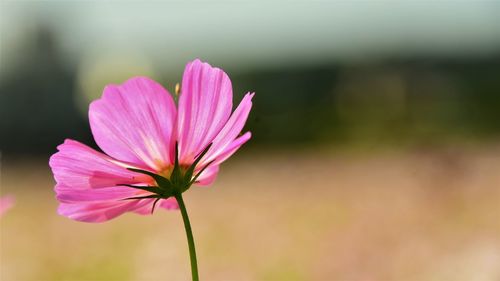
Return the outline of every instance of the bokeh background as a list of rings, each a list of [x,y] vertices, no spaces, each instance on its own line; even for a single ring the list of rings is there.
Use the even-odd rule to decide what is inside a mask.
[[[172,92],[188,60],[200,58],[224,69],[232,79],[236,104],[246,91],[255,91],[254,107],[246,128],[254,133],[252,140],[224,165],[215,184],[209,188],[192,188],[186,196],[197,245],[201,275],[203,280],[500,280],[500,3],[496,1],[333,1],[329,2],[227,1],[0,1],[0,107],[1,195],[15,195],[17,205],[0,219],[0,280],[189,280],[189,258],[180,213],[158,210],[154,216],[125,215],[103,225],[78,223],[57,215],[48,158],[67,137],[95,146],[88,125],[87,108],[90,101],[99,97],[105,84],[120,83],[135,75],[147,75],[159,81]]]

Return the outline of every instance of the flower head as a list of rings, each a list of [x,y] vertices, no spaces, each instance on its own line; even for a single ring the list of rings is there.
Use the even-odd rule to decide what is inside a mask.
[[[178,205],[172,194],[186,191],[191,185],[210,185],[215,179],[220,165],[251,137],[250,131],[239,135],[251,110],[253,93],[247,93],[236,109],[232,113],[232,86],[229,77],[221,70],[199,60],[187,64],[184,72],[177,106],[169,92],[156,82],[146,77],[135,77],[120,85],[107,85],[101,98],[91,103],[89,110],[89,119],[93,136],[102,153],[74,140],[67,140],[58,147],[59,151],[52,156],[49,163],[56,181],[55,191],[60,202],[58,213],[72,219],[88,222],[104,222],[127,212],[150,214],[156,205],[168,209],[177,209]]]

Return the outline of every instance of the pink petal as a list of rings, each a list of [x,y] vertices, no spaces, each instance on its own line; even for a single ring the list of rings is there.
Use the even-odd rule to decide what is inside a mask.
[[[170,94],[158,83],[148,78],[142,77],[131,78],[121,85],[108,85],[104,90],[102,98],[93,102],[90,106],[89,113],[90,124],[95,141],[105,153],[117,159],[133,163],[144,168],[148,167],[154,170],[158,171],[172,163],[173,157],[173,146],[174,138],[172,134],[176,116],[176,107]]]
[[[251,132],[246,132],[246,133],[234,140],[230,145],[225,148],[223,152],[218,155],[216,159],[213,163],[212,165],[217,165],[221,163],[227,159],[231,156],[245,143],[251,138]]]
[[[126,212],[134,211],[143,207],[146,205],[151,203],[151,200],[135,200],[131,201],[127,201],[109,202],[101,203],[79,204],[72,204],[60,203],[58,210],[59,214],[78,221],[96,223],[108,221]]]
[[[49,163],[58,186],[76,189],[102,188],[115,186],[119,184],[131,184],[148,180],[146,176],[142,176],[126,169],[126,167],[134,167],[133,165],[115,160],[110,157],[74,140],[65,140],[64,143],[58,146],[58,152],[51,156]]]
[[[251,134],[252,133],[248,132],[243,135],[239,137],[230,144],[216,159],[209,167],[205,169],[205,171],[201,174],[196,182],[196,185],[203,186],[207,186],[212,184],[215,180],[217,176],[219,169],[219,164],[223,162],[233,154],[246,142],[251,138]],[[199,165],[197,171],[202,169],[203,166]]]
[[[161,205],[160,206],[168,210],[175,210],[179,209],[178,203],[174,197],[171,197],[160,201]]]
[[[4,214],[8,209],[12,208],[12,205],[13,207],[15,201],[13,196],[5,196],[0,198],[0,216]]]
[[[133,211],[149,202],[145,200],[123,201],[124,198],[140,195],[136,189],[116,185],[121,184],[139,184],[150,180],[145,176],[129,171],[124,167],[131,167],[129,164],[115,160],[80,143],[72,140],[66,140],[62,145],[58,146],[59,151],[51,157],[49,163],[57,183],[55,189],[57,198],[60,202],[59,213],[75,220],[91,222],[100,222],[108,220],[128,211]]]
[[[179,147],[179,159],[182,164],[190,164],[199,153],[210,143],[223,127],[230,115],[232,108],[232,86],[229,77],[221,69],[213,67],[207,63],[203,63],[198,59],[187,64],[183,76],[181,94],[179,100],[179,105],[177,135]]]
[[[57,200],[63,203],[86,203],[108,201],[115,201],[122,200],[126,198],[137,196],[141,196],[145,195],[132,188],[122,186],[101,188],[89,189],[77,189],[70,187],[59,185],[57,185],[55,189],[57,195],[56,196]]]
[[[153,204],[155,199],[143,199],[145,200],[149,200],[149,203],[141,207],[134,210],[134,213],[142,215],[151,215],[152,206]],[[157,207],[158,205],[161,202],[158,202]]]
[[[179,207],[175,198],[174,197],[170,197],[166,199],[162,199],[157,203],[156,207],[161,207],[168,210],[177,210]],[[143,207],[134,211],[135,213],[143,215],[150,215],[152,210],[152,206],[155,199],[151,199],[150,204],[146,205]]]
[[[196,182],[196,185],[203,186],[207,186],[212,184],[215,180],[217,176],[219,169],[219,165],[215,164],[216,165],[212,164],[207,168],[202,173],[198,178]]]
[[[209,150],[206,155],[200,163],[201,168],[207,163],[215,159],[219,163],[228,158],[234,151],[228,155],[227,151],[232,151],[235,147],[239,147],[238,143],[234,144],[234,142],[245,124],[252,106],[252,101],[253,93],[247,93],[228,121],[216,137],[214,138],[212,147]],[[251,137],[247,134],[244,138],[240,139],[241,144],[247,141]],[[218,160],[219,157],[224,160]]]

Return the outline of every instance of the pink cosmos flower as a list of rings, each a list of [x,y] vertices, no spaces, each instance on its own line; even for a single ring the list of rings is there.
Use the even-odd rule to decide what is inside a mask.
[[[55,191],[60,202],[58,212],[62,215],[78,221],[91,222],[104,222],[127,212],[151,214],[155,204],[166,209],[178,209],[174,194],[187,190],[193,183],[202,186],[211,185],[219,170],[219,165],[239,149],[251,136],[250,131],[240,135],[251,109],[253,93],[247,93],[236,109],[232,113],[232,87],[230,79],[225,72],[199,60],[187,63],[182,80],[182,86],[177,107],[169,92],[156,82],[146,77],[135,77],[120,85],[107,85],[101,98],[91,103],[89,110],[89,119],[94,140],[104,153],[99,152],[79,142],[67,139],[58,148],[58,152],[51,157],[49,163],[56,181]]]
[[[15,201],[13,197],[11,196],[5,196],[0,198],[0,216],[4,214],[8,209],[12,208],[12,205],[13,207]]]

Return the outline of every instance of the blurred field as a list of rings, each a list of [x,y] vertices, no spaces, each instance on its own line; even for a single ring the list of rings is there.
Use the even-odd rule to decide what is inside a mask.
[[[500,280],[500,146],[490,145],[481,148],[457,147],[435,149],[427,148],[398,151],[358,152],[308,151],[283,153],[242,153],[224,166],[215,185],[209,188],[194,188],[187,193],[185,199],[194,229],[202,280]],[[131,213],[105,224],[83,224],[58,216],[55,211],[57,205],[52,192],[53,181],[45,161],[19,161],[2,163],[2,194],[11,193],[17,197],[17,205],[1,219],[1,280],[186,280],[190,279],[188,252],[180,213],[158,210],[154,216],[142,217]]]

